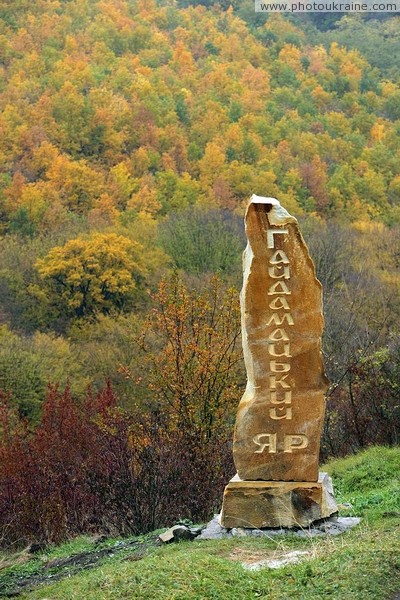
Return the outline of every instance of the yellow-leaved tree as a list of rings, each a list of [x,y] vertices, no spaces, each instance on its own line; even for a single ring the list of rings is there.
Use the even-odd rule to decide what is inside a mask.
[[[143,248],[139,243],[114,233],[96,233],[88,238],[80,237],[70,240],[63,246],[53,247],[45,258],[37,260],[36,267],[42,282],[41,290],[36,290],[56,313],[71,318],[83,318],[99,313],[106,314],[113,310],[120,311],[129,308],[134,300],[136,290],[145,277],[147,270],[143,263]]]

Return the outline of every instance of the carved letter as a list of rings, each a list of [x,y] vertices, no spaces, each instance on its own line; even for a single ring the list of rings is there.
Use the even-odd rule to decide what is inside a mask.
[[[275,349],[276,344],[270,344],[268,347],[268,352],[270,356],[276,357],[276,358],[285,356],[290,358],[292,356],[290,353],[290,344],[284,344],[282,353],[277,353]]]
[[[267,324],[267,326],[271,325],[272,324],[278,325],[282,325],[285,320],[289,325],[294,325],[293,316],[289,313],[285,313],[281,318],[278,314],[274,313],[270,318]]]
[[[289,230],[285,229],[268,229],[267,232],[267,238],[268,248],[273,248],[275,247],[274,242],[274,235],[279,234],[287,234]]]
[[[282,294],[287,295],[291,295],[291,292],[284,281],[278,281],[269,288],[268,295],[278,295]]]
[[[292,396],[292,391],[286,391],[284,394],[284,400],[277,400],[277,392],[275,391],[270,391],[270,401],[271,403],[276,405],[285,404],[291,404]]]
[[[284,381],[288,376],[290,374],[286,373],[288,374],[282,376],[278,381],[275,375],[270,375],[270,389],[274,390],[275,389],[277,388],[277,385],[281,385],[282,388],[286,389],[290,389],[290,385],[288,384]]]
[[[270,260],[270,264],[278,264],[282,263],[285,264],[289,264],[289,260],[285,253],[281,250],[277,250],[273,255]]]
[[[268,446],[268,453],[276,453],[276,449],[277,443],[276,439],[278,434],[272,434],[262,433],[256,435],[253,439],[254,443],[261,447],[253,453],[262,453]],[[262,439],[266,439],[266,442],[261,441]]]
[[[290,364],[288,363],[281,363],[274,360],[270,362],[270,371],[275,373],[282,372],[288,372],[290,369]]]
[[[271,419],[278,420],[282,419],[286,419],[291,420],[292,418],[292,408],[290,407],[288,408],[284,407],[281,407],[277,408],[270,408],[269,412],[270,414]],[[276,411],[282,410],[283,408],[286,412],[282,415],[278,415]]]
[[[308,445],[308,438],[303,434],[285,434],[284,439],[284,453],[291,453],[295,450],[305,449]]]
[[[270,302],[269,307],[273,310],[279,310],[281,309],[290,310],[289,304],[288,303],[285,297],[277,297]]]
[[[290,271],[288,266],[284,266],[283,268],[283,272],[277,274],[276,272],[277,270],[281,271],[282,265],[277,265],[275,266],[270,266],[268,270],[269,271],[269,275],[271,278],[278,279],[290,279]]]
[[[289,341],[289,338],[287,334],[284,329],[280,329],[278,328],[273,331],[269,336],[269,340],[276,341]]]

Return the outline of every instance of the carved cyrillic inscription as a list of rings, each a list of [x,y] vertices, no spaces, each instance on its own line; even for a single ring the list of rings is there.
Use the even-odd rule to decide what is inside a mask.
[[[287,234],[289,230],[285,229],[281,229],[283,228],[275,229],[271,228],[267,230],[267,242],[268,248],[272,249],[275,248],[275,242],[274,235],[283,234]]]
[[[290,345],[288,344],[284,344],[281,349],[278,344],[279,350],[283,350],[281,352],[277,352],[276,348],[277,344],[270,344],[268,347],[268,351],[269,355],[277,358],[282,357],[286,357],[290,358],[291,357],[290,350]]]
[[[270,361],[270,371],[275,372],[288,372],[290,369],[290,363],[283,363],[272,360],[274,361]]]
[[[282,264],[280,263],[288,265],[290,261],[289,260],[285,253],[281,250],[277,250],[272,256],[269,262],[273,265]]]
[[[268,339],[271,341],[289,341],[289,337],[285,330],[280,328],[276,328],[272,333],[271,332]]]
[[[285,407],[281,407],[275,408],[276,407],[269,409],[269,414],[271,419],[277,420],[284,419],[292,419],[292,409],[290,406],[289,408]],[[280,412],[283,411],[285,412]]]
[[[270,389],[273,390],[277,389],[279,386],[284,389],[290,389],[290,385],[284,380],[288,377],[288,374],[284,374],[279,380],[275,375],[270,375]]]
[[[285,297],[280,295],[269,303],[269,307],[273,312],[266,325],[277,327],[268,335],[270,361],[269,366],[270,375],[269,379],[270,395],[270,401],[273,406],[269,410],[269,418],[275,421],[282,420],[292,420],[293,416],[292,407],[292,393],[290,383],[287,381],[291,367],[290,361],[280,362],[274,359],[278,356],[285,356],[290,359],[290,340],[288,332],[279,326],[285,325],[294,326],[294,319],[290,312],[279,313],[276,311],[290,311],[290,306],[288,301]],[[290,262],[286,254],[283,250],[276,249],[269,261],[269,276],[274,279],[281,278],[287,282],[280,281],[270,287],[268,295],[280,293],[290,296],[291,292],[289,287],[290,273]],[[279,233],[287,233],[287,230],[280,230],[272,229],[270,238],[267,231],[268,247],[275,250],[275,236]],[[276,342],[289,342],[284,344],[280,343],[282,354],[276,355]],[[254,452],[259,453],[260,449]]]
[[[306,435],[302,434],[296,434],[290,435],[286,434],[284,438],[284,452],[291,453],[296,450],[306,449],[308,445],[308,439]]]
[[[269,307],[270,309],[274,310],[278,310],[282,309],[286,310],[290,310],[290,308],[288,302],[285,297],[281,297],[279,296],[270,302]]]
[[[267,324],[268,325],[274,324],[275,325],[282,325],[285,320],[288,325],[294,325],[293,316],[289,313],[285,313],[284,315],[280,316],[276,314],[273,314],[269,320]]]
[[[274,265],[269,267],[269,276],[275,279],[289,279],[290,277],[290,272],[288,267],[286,266],[278,265]]]
[[[259,449],[254,452],[256,453],[262,453],[267,447],[269,453],[276,453],[277,443],[277,434],[262,433],[257,435],[253,439],[254,443],[258,445]]]
[[[284,281],[278,281],[269,288],[268,295],[281,295],[279,294],[291,295],[291,293],[286,284]]]
[[[286,324],[293,327],[294,319],[290,312],[279,313],[274,311],[291,311],[288,299],[280,295],[269,303],[269,307],[273,312],[266,325],[277,327],[268,336],[270,357],[275,358],[269,362],[269,371],[270,403],[276,406],[269,408],[269,417],[273,420],[292,420],[292,394],[291,387],[287,380],[291,366],[290,362],[279,362],[274,359],[279,356],[291,357],[290,350],[290,338],[286,330],[277,326]],[[282,294],[290,296],[291,292],[289,287],[290,273],[290,262],[285,252],[279,249],[274,252],[269,261],[268,274],[273,279],[283,279],[287,282],[280,281],[269,288],[268,295]],[[284,453],[291,453],[295,450],[300,450],[308,447],[308,440],[304,434],[285,434],[282,449]],[[267,447],[269,453],[277,453],[277,434],[262,434],[255,435],[253,441],[259,447],[253,452],[262,453]],[[275,249],[275,235],[287,233],[285,229],[269,229],[267,233],[268,248]],[[289,342],[281,345],[281,353],[277,354],[275,342]],[[280,376],[274,375],[280,372]]]
[[[253,441],[258,447],[255,453],[260,454],[265,451],[269,454],[276,454],[280,445],[282,445],[283,453],[292,453],[295,451],[307,448],[308,444],[308,439],[306,435],[302,434],[285,434],[279,438],[277,433],[261,433],[254,436]]]

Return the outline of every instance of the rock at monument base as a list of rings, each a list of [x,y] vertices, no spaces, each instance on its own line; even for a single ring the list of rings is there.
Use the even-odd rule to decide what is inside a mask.
[[[278,528],[262,528],[256,529],[239,527],[230,529],[221,526],[220,522],[221,514],[214,515],[214,517],[206,526],[196,540],[200,541],[205,540],[226,539],[234,537],[265,537],[269,539],[277,536],[309,538],[340,535],[350,530],[358,525],[362,520],[358,517],[340,517],[335,514],[330,517],[325,518],[311,524],[307,527],[297,528],[286,528],[282,527]]]
[[[195,539],[202,531],[202,527],[198,527],[190,528],[185,525],[181,524],[177,524],[169,529],[165,532],[159,535],[159,540],[164,543],[168,543],[175,542],[191,540]]]
[[[326,518],[339,511],[334,497],[331,479],[326,473],[320,473],[318,482],[256,481],[243,481],[236,475],[225,488],[221,518],[221,525],[228,529],[234,528],[299,527],[308,527],[311,523]]]

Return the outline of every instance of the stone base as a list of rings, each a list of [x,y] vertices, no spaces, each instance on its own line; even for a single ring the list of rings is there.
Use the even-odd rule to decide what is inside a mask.
[[[339,517],[335,515],[316,522],[307,527],[297,528],[265,528],[255,529],[238,527],[238,528],[227,529],[221,526],[220,521],[221,514],[214,516],[213,520],[208,523],[196,540],[229,539],[233,537],[264,537],[270,539],[276,536],[280,536],[302,538],[309,538],[340,535],[350,530],[359,524],[361,520],[359,517]]]
[[[306,527],[318,520],[326,518],[339,511],[334,496],[331,478],[325,473],[320,473],[318,482],[289,482],[267,481],[243,481],[236,475],[225,488],[221,518],[221,525],[228,529],[240,527],[246,528],[287,527],[285,528]]]

